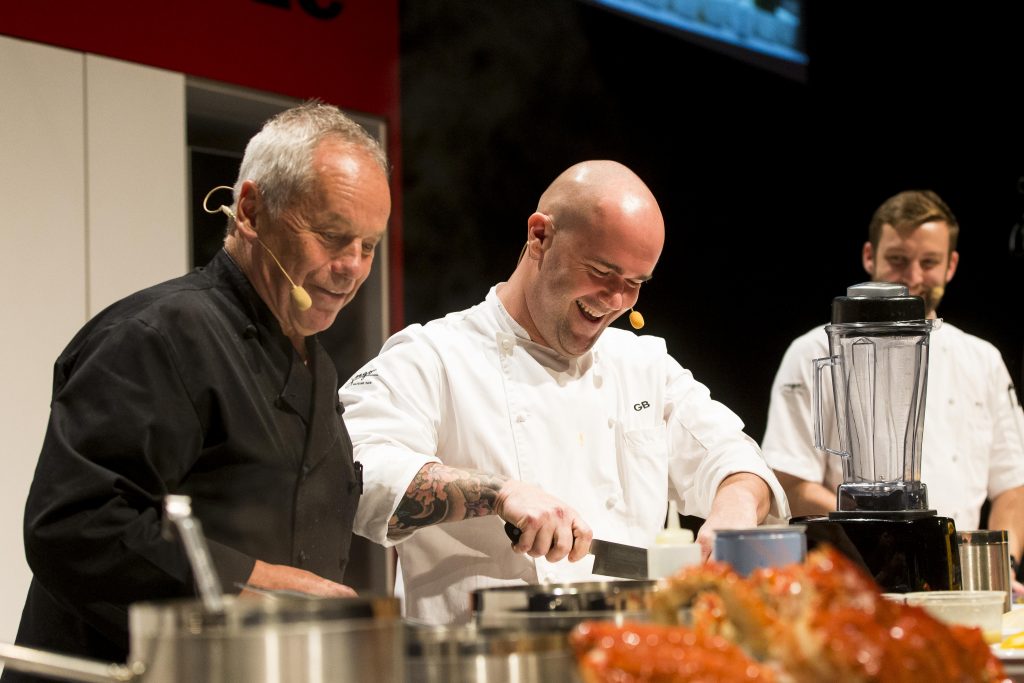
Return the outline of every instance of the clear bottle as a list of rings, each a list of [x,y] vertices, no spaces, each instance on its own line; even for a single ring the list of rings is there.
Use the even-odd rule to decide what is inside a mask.
[[[657,534],[655,545],[648,549],[648,578],[655,579],[668,577],[677,573],[684,567],[701,563],[701,553],[700,546],[694,542],[694,536],[692,531],[680,527],[676,501],[669,501],[667,527]]]

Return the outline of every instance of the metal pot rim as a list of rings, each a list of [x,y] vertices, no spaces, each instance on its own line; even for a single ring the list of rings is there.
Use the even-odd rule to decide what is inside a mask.
[[[278,596],[259,598],[240,598],[236,596],[224,596],[224,612],[208,612],[200,600],[190,599],[133,603],[129,608],[131,632],[134,637],[138,628],[144,631],[175,629],[185,629],[194,633],[209,629],[262,627],[267,625],[314,623],[342,620],[365,619],[397,619],[400,615],[400,601],[391,597],[320,598],[283,594]]]

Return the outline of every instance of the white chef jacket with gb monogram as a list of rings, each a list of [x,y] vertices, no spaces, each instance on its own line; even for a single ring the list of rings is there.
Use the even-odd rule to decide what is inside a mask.
[[[772,486],[772,518],[789,516],[784,493],[736,414],[710,398],[708,390],[667,354],[664,339],[608,328],[590,352],[569,360],[534,342],[503,308],[493,287],[482,304],[424,325],[413,325],[390,338],[378,357],[362,368],[339,390],[356,458],[364,467],[364,488],[355,523],[355,532],[383,545],[398,544],[407,616],[434,623],[461,622],[470,617],[472,590],[491,586],[600,579],[591,574],[593,558],[553,563],[512,552],[500,518],[489,516],[424,528],[404,538],[388,537],[387,523],[419,469],[429,462],[499,474],[534,483],[572,506],[602,539],[648,547],[663,526],[669,496],[676,498],[682,513],[705,517],[718,484],[732,472],[754,472]]]

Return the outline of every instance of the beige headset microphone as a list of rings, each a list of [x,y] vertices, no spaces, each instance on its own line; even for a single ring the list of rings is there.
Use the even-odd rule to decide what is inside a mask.
[[[300,311],[305,311],[312,307],[312,301],[310,296],[304,288],[296,284],[281,264],[274,253],[257,236],[256,240],[271,257],[281,272],[292,286],[291,295],[292,304]],[[208,200],[213,193],[220,189],[233,190],[230,186],[216,186],[207,193],[202,204],[204,211],[211,214],[222,212],[234,221],[238,222],[234,212],[227,204],[211,210],[208,206]]]
[[[645,323],[644,319],[641,313],[631,308],[629,316],[629,321],[631,325],[634,329],[639,330],[643,328]]]

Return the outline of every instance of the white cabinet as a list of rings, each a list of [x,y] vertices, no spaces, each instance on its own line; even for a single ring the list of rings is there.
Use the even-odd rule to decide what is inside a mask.
[[[128,294],[148,286],[184,274],[189,268],[189,249],[187,197],[185,82],[184,75],[91,55],[85,55],[85,70],[88,268],[87,279],[89,317]]]
[[[22,530],[23,508],[48,418],[53,361],[80,326],[103,306],[137,289],[184,273],[187,269],[188,231],[186,188],[184,75],[0,36],[0,273],[0,310],[3,316],[0,339],[0,432],[3,436],[0,499],[0,629],[0,641],[13,642],[30,576],[23,554]]]

